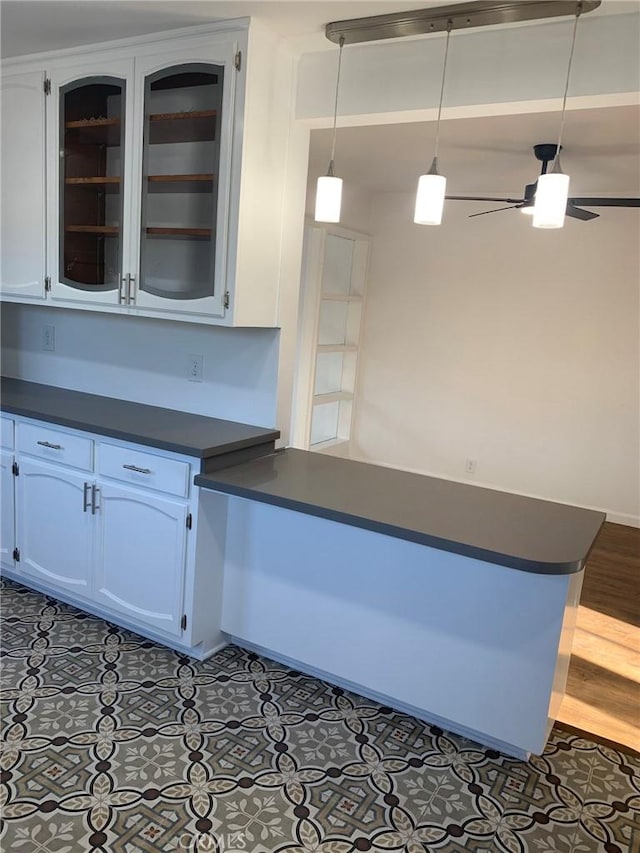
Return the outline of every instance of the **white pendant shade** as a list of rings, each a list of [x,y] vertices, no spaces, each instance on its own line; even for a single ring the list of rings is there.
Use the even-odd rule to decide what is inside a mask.
[[[315,221],[320,222],[336,223],[340,222],[341,202],[343,179],[333,176],[320,176],[317,181],[315,212]]]
[[[570,180],[569,176],[560,172],[551,172],[539,177],[536,193],[532,226],[538,228],[550,229],[563,227],[566,210]]]
[[[446,177],[436,174],[426,174],[419,177],[414,216],[414,223],[424,225],[440,225],[442,220],[446,187]]]

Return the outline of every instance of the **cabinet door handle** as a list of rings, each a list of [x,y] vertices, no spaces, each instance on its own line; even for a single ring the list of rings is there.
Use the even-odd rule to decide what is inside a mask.
[[[91,484],[87,482],[84,483],[83,498],[83,512],[87,512],[89,505],[89,493],[91,488]]]
[[[121,278],[118,296],[118,304],[127,304],[128,300],[128,284],[129,276],[124,276]]]
[[[136,299],[136,277],[130,274],[128,277],[129,280],[127,298],[127,303],[135,305]]]
[[[142,468],[132,464],[123,464],[122,466],[124,469],[147,475],[153,474],[152,473],[151,469],[147,468]]]
[[[47,441],[38,440],[37,443],[39,445],[50,449],[59,450],[63,449],[62,445],[58,444],[51,443]]]
[[[100,508],[97,502],[98,497],[101,490],[96,485],[92,485],[91,488],[92,493],[91,510],[93,516]]]

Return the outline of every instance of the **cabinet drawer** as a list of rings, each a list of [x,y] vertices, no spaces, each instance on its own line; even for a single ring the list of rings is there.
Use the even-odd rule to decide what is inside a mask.
[[[52,428],[47,424],[18,423],[16,431],[16,446],[18,451],[90,472],[93,468],[93,441],[89,438],[65,432]]]
[[[14,423],[13,419],[2,416],[0,419],[0,446],[5,449],[12,450],[14,449]]]
[[[98,446],[98,473],[103,476],[144,487],[180,496],[186,496],[188,492],[190,467],[188,463],[145,452],[135,448],[128,448],[101,442]]]

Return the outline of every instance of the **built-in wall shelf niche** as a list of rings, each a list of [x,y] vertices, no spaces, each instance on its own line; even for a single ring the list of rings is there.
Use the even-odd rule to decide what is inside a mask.
[[[306,227],[301,291],[300,330],[297,365],[296,398],[294,410],[293,441],[295,446],[318,451],[348,455],[355,407],[358,360],[370,245],[370,239],[367,235],[337,226],[324,226],[309,222]]]

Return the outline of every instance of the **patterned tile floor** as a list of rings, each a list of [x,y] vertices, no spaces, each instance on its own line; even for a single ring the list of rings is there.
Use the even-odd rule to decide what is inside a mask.
[[[206,663],[198,663],[10,582],[2,582],[2,680],[3,739],[1,759],[3,799],[2,850],[20,853],[146,853],[164,851],[343,853],[366,850],[535,853],[640,852],[640,757],[555,728],[544,755],[523,763],[232,646]]]

